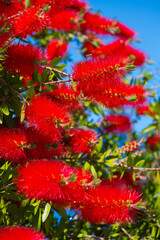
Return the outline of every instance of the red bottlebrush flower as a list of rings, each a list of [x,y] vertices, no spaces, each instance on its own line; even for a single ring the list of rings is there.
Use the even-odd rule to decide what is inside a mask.
[[[59,205],[61,204],[67,206],[70,202],[75,204],[80,200],[84,199],[84,192],[83,185],[91,181],[91,175],[84,171],[80,171],[79,169],[73,168],[66,164],[60,162],[54,161],[43,160],[28,163],[25,167],[21,166],[18,170],[18,174],[19,174],[15,180],[15,182],[17,185],[18,192],[22,192],[27,198],[31,199],[35,198],[40,200],[51,201],[55,204]]]
[[[110,224],[118,222],[125,222],[129,221],[133,222],[132,218],[135,214],[136,212],[134,209],[134,204],[135,204],[140,201],[140,197],[139,193],[134,190],[127,188],[129,187],[123,188],[123,186],[120,181],[119,184],[106,185],[89,188],[87,192],[90,197],[82,204],[82,208],[79,210],[81,210],[83,219],[88,221],[91,223],[101,224],[100,223],[106,224]]]
[[[55,58],[59,56],[60,56],[64,57],[62,56],[66,55],[68,48],[68,44],[66,42],[57,40],[51,40],[47,46],[46,48],[46,52],[45,54],[46,58],[48,61],[52,61]]]
[[[147,139],[147,143],[151,149],[151,150],[155,151],[157,149],[160,142],[160,137],[155,135],[155,136],[150,137]]]
[[[34,147],[31,148],[26,151],[28,160],[29,159],[55,159],[55,156],[62,156],[66,154],[67,152],[67,150],[60,141],[53,144],[50,141],[49,137],[44,135],[40,134],[40,132],[36,130],[31,128],[27,128],[26,131],[27,139],[31,142]]]
[[[115,34],[119,36],[122,38],[128,39],[129,38],[133,38],[136,34],[136,32],[127,26],[118,21],[114,23],[114,20],[113,23],[116,27],[118,27],[120,32]]]
[[[102,40],[94,38],[95,37],[90,37],[91,40],[90,40],[89,42],[88,40],[86,41],[85,41],[83,46],[84,52],[84,56],[91,55],[95,57],[102,55],[104,55],[102,52],[102,47],[104,44]],[[97,46],[93,45],[93,42],[92,44],[91,39],[92,40],[96,41],[96,43],[100,46]]]
[[[0,48],[2,48],[8,44],[9,43],[9,39],[10,37],[9,33],[5,32],[1,34],[0,35]]]
[[[81,28],[83,32],[92,32],[96,34],[110,34],[111,22],[111,20],[100,16],[101,15],[90,13],[91,12],[86,12],[83,17],[84,22],[82,23],[81,24]]]
[[[138,117],[140,115],[146,115],[148,113],[153,116],[157,115],[149,108],[149,105],[138,105],[136,108],[137,113]]]
[[[105,122],[107,122],[107,131],[110,132],[117,133],[121,133],[131,130],[131,125],[130,120],[128,116],[120,115],[111,114],[107,116],[106,115]]]
[[[22,5],[22,1],[14,0],[0,0],[0,16],[3,16],[7,18],[15,15],[19,13],[17,12],[23,11]]]
[[[26,107],[26,119],[30,126],[32,126],[39,131],[42,135],[47,136],[48,136],[52,144],[55,142],[59,142],[61,139],[61,128],[68,123],[70,119],[70,115],[66,112],[66,109],[47,98],[43,96],[38,96],[33,98],[29,106]]]
[[[94,47],[91,42],[89,42],[85,43],[84,47],[87,49],[85,53],[85,55],[88,54],[92,54],[92,56],[97,56],[101,55],[108,56],[113,56],[115,55],[120,57],[126,61],[127,62],[134,61],[134,65],[137,66],[141,66],[145,61],[146,57],[145,53],[142,52],[128,45],[126,45],[125,41],[121,40],[117,40],[106,45],[102,44],[101,43],[99,47]]]
[[[16,44],[11,46],[7,49],[7,53],[6,58],[3,62],[3,64],[6,70],[10,70],[12,73],[19,74],[23,76],[25,76],[32,75],[34,71],[36,66],[35,67],[36,61],[37,61],[41,59],[41,50],[38,48],[31,45],[28,45]]]
[[[1,158],[3,158],[5,160],[10,161],[15,163],[24,161],[27,159],[26,152],[26,148],[31,144],[29,143],[24,130],[22,129],[17,129],[1,128],[0,133],[0,152]]]
[[[116,57],[112,58],[111,57],[106,59],[99,58],[95,59],[87,60],[81,63],[76,64],[73,68],[73,78],[77,83],[77,89],[90,99],[94,101],[97,101],[105,106],[110,107],[108,108],[118,107],[125,104],[130,103],[125,98],[129,93],[129,87],[125,83],[121,81],[122,76],[125,74],[125,70],[120,58],[117,59]]]
[[[49,12],[49,14],[51,18],[51,27],[53,30],[64,31],[73,31],[78,29],[78,20],[79,18],[77,12],[69,10],[65,10],[56,13],[52,15],[53,14]]]
[[[129,142],[120,148],[118,151],[123,154],[128,152],[132,152],[138,150],[140,145],[140,142],[139,144],[137,140],[133,140],[132,142]]]
[[[49,92],[45,93],[45,96],[49,98],[58,104],[65,108],[69,111],[73,111],[77,110],[82,109],[82,107],[80,103],[77,99],[79,96],[78,90],[76,93],[71,87],[64,85],[58,85],[56,89],[51,92]]]
[[[32,228],[20,227],[16,226],[12,227],[8,226],[9,227],[2,227],[0,230],[0,239],[3,240],[34,240],[43,240],[45,239],[45,235],[44,237],[43,233],[39,232],[36,230]]]
[[[40,10],[35,7],[30,7],[19,16],[17,17],[13,26],[14,28],[14,32],[16,36],[19,36],[26,39],[27,35],[32,35],[32,33],[40,31],[44,29],[48,26],[50,25],[50,19],[48,15],[49,14],[44,13]]]
[[[72,5],[69,1],[68,5],[66,4],[65,8],[70,9],[72,9],[78,11],[85,9],[87,7],[87,3],[83,1],[82,1],[77,0],[73,1]]]
[[[92,150],[96,143],[98,139],[97,138],[97,134],[91,130],[79,129],[72,129],[68,131],[67,132],[67,145],[75,154],[80,153],[78,154],[82,153],[86,154],[87,153],[91,153]]]

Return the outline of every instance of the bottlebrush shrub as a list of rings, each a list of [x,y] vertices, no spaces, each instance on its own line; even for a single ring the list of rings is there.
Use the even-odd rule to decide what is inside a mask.
[[[154,73],[145,71],[136,76],[137,72],[130,73],[137,67],[142,66],[146,59],[147,54],[134,48],[130,43],[135,41],[136,32],[119,22],[99,15],[90,11],[90,7],[84,1],[76,0],[30,0],[23,1],[1,0],[0,5],[0,132],[0,234],[1,239],[25,239],[29,240],[74,239],[98,238],[111,239],[159,239],[160,233],[159,228],[160,210],[158,193],[160,188],[159,179],[159,139],[154,139],[155,147],[149,147],[146,143],[146,149],[137,149],[143,137],[147,132],[152,131],[148,136],[158,136],[159,128],[159,107],[160,101],[157,96],[151,99],[156,94],[151,90],[155,87],[146,88],[153,85],[147,82],[154,77]],[[136,129],[132,129],[131,115],[138,122],[136,107],[147,106],[148,97],[152,105],[152,110],[156,115],[147,114],[152,118],[152,123],[139,134]],[[83,54],[79,63],[77,58],[78,48],[87,54],[93,54],[92,58],[83,60]],[[26,231],[32,231],[30,239]],[[44,236],[40,233],[36,230],[44,231]],[[126,131],[128,134],[118,134]],[[14,231],[20,231],[20,236]],[[76,47],[76,54],[72,54]],[[143,70],[139,67],[138,72]],[[153,135],[154,130],[157,134]]]
[[[45,235],[44,237],[43,233],[36,231],[35,229],[23,227],[16,227],[18,226],[13,227],[9,226],[11,227],[4,227],[0,229],[0,239],[3,240],[22,240],[20,239],[29,240],[45,240]]]
[[[50,201],[57,205],[61,205],[61,204],[66,206],[70,204],[74,206],[81,203],[87,197],[87,193],[86,193],[83,185],[91,183],[92,179],[92,175],[88,172],[81,169],[72,168],[68,165],[60,162],[54,161],[50,161],[46,160],[40,161],[39,160],[29,163],[25,166],[21,166],[18,170],[18,175],[15,181],[18,191],[23,193],[27,198],[32,199],[37,199],[41,200]]]

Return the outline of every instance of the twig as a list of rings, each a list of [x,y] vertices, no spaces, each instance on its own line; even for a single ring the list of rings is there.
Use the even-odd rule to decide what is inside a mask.
[[[106,240],[106,238],[100,237],[93,235],[86,235],[82,238],[87,239],[100,240]]]
[[[137,171],[160,171],[160,167],[158,168],[151,168],[139,167],[129,166],[125,164],[119,163],[114,163],[114,165],[116,165],[120,167],[124,167],[132,171],[136,170]]]
[[[17,91],[8,84],[4,79],[0,78],[0,81],[6,86],[13,92],[17,95],[25,102],[26,102],[26,99]]]
[[[53,81],[42,83],[44,84],[40,84],[43,86],[47,85],[51,85],[57,83],[71,82],[71,80],[69,79],[65,80]]]
[[[122,227],[121,229],[129,238],[130,239],[134,240],[134,238],[126,231],[127,230]]]
[[[7,187],[14,185],[13,181],[12,183],[9,184],[5,186],[0,188],[0,190],[2,190],[6,188]]]
[[[72,79],[72,75],[66,73],[62,71],[58,70],[55,68],[50,67],[48,66],[40,65],[40,67],[45,68],[51,71],[54,71],[62,75],[67,76],[71,79]]]

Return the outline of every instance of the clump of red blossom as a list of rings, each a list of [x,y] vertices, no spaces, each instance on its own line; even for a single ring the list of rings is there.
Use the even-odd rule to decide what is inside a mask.
[[[2,227],[0,230],[0,239],[3,240],[34,240],[44,240],[45,238],[45,237],[42,232],[38,232],[38,231],[32,228],[21,227],[17,226],[9,226],[7,227]]]
[[[138,192],[136,190],[130,189],[126,186],[125,188],[123,183],[117,179],[117,181],[108,185],[109,184],[102,184],[96,187],[92,187],[87,190],[87,192],[90,197],[83,204],[81,208],[82,219],[91,223],[102,224],[111,224],[116,222],[120,222],[120,223],[129,221],[133,222],[132,216],[136,215],[136,211],[134,209],[134,204],[135,204],[140,201],[140,196]]]
[[[152,136],[147,139],[147,144],[149,145],[150,149],[154,151],[158,148],[160,141],[160,137],[155,135],[156,136]]]
[[[74,111],[82,109],[82,106],[79,101],[78,98],[80,95],[78,91],[74,91],[72,87],[62,84],[64,85],[56,85],[57,89],[55,89],[51,92],[48,92],[44,94],[45,96],[55,102],[61,106],[65,108],[69,111]]]
[[[40,96],[40,95],[33,98],[32,99],[29,105],[26,106],[25,112],[26,120],[28,124],[36,129],[42,134],[50,139],[51,143],[58,142],[60,141],[61,137],[61,128],[67,124],[68,124],[71,119],[69,113],[67,113],[65,108],[57,104],[56,102],[52,101],[46,97],[44,96]]]
[[[13,74],[19,74],[23,76],[31,76],[33,73],[36,67],[38,61],[42,59],[42,56],[41,49],[32,45],[28,44],[29,45],[18,44],[14,44],[7,49],[6,58],[3,62],[3,66],[4,66],[6,70],[10,70]]]
[[[65,41],[55,40],[51,40],[46,47],[46,49],[45,56],[48,61],[52,61],[55,58],[60,56],[65,57],[63,56],[67,53],[68,45]]]
[[[122,115],[111,114],[107,116],[106,117],[104,121],[106,121],[103,123],[107,123],[106,128],[107,132],[116,133],[122,133],[128,131],[132,130],[131,129],[131,125],[130,118],[128,116]]]
[[[25,166],[21,166],[18,170],[18,175],[14,182],[16,183],[17,187],[19,193],[23,193],[27,198],[32,199],[36,199],[48,201],[52,201],[53,204],[66,206],[70,204],[73,206],[79,204],[87,198],[87,195],[84,188],[84,184],[89,184],[92,180],[92,176],[90,173],[78,168],[72,168],[68,165],[57,161],[53,161],[43,160],[39,161],[33,161],[29,163]]]
[[[87,154],[91,153],[91,152],[95,145],[98,139],[97,138],[97,133],[96,133],[92,130],[80,129],[76,128],[78,129],[71,129],[67,131],[66,135],[66,139],[67,145],[71,150],[75,154],[81,154],[79,153]]]

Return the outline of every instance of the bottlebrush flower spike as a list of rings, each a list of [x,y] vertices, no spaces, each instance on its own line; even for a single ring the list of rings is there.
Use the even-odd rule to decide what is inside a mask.
[[[68,131],[67,131],[66,135],[67,141],[67,146],[72,150],[74,154],[76,154],[85,153],[83,154],[91,153],[91,152],[95,145],[98,139],[97,138],[97,134],[91,130],[79,129],[72,129]]]
[[[48,136],[41,135],[39,131],[32,128],[27,128],[26,131],[27,139],[31,142],[34,147],[27,149],[27,158],[30,159],[55,159],[55,156],[62,156],[67,154],[67,150],[66,148],[60,140],[58,142],[52,143],[52,142]]]
[[[0,239],[3,240],[34,240],[45,240],[45,235],[44,237],[43,233],[39,232],[36,230],[32,228],[21,227],[15,226],[13,227],[10,226],[6,227],[2,227],[0,230]]]
[[[83,17],[84,22],[82,23],[81,24],[81,28],[83,32],[89,32],[87,31],[97,34],[110,34],[110,31],[112,27],[111,20],[104,17],[99,16],[101,15],[90,13],[91,12],[86,12]],[[115,29],[115,27],[112,28]]]
[[[153,116],[157,116],[156,115],[149,107],[149,105],[138,105],[136,108],[137,113],[138,117],[140,115],[146,115],[148,113]]]
[[[152,151],[155,151],[157,149],[160,142],[160,137],[155,135],[155,136],[150,137],[147,139],[147,143]]]
[[[136,32],[127,26],[118,21],[116,22],[113,21],[113,26],[114,24],[117,28],[118,26],[118,28],[120,32],[118,33],[115,34],[119,36],[120,36],[120,37],[125,39],[132,38],[136,35]]]
[[[79,95],[80,95],[78,91],[75,92],[71,87],[63,84],[64,85],[60,85],[56,86],[58,88],[50,92],[45,93],[45,96],[49,98],[58,104],[65,108],[69,111],[73,111],[77,110],[82,109],[82,106],[78,100]]]
[[[107,132],[120,133],[121,133],[131,130],[131,125],[130,120],[128,116],[112,114],[111,114],[107,116],[106,117],[104,121],[107,123],[106,129],[107,127]]]
[[[101,55],[108,56],[113,56],[115,55],[120,57],[126,61],[127,62],[133,61],[135,66],[142,66],[146,59],[146,54],[128,45],[127,45],[125,41],[121,39],[122,40],[117,40],[106,45],[105,45],[101,43],[99,47],[94,47],[91,42],[86,42],[84,45],[84,46],[87,50],[86,49],[85,55],[88,54],[92,54],[92,56],[97,56]]]
[[[119,153],[124,154],[128,152],[132,152],[138,150],[140,146],[140,143],[136,140],[131,141],[133,142],[129,142],[120,148],[119,147],[118,152],[121,152]]]
[[[7,45],[8,45],[10,36],[9,33],[5,32],[1,34],[0,35],[0,48],[2,48]]]
[[[15,19],[15,23],[13,25],[15,35],[20,37],[25,38],[29,35],[31,35],[36,32],[40,31],[44,29],[50,25],[50,19],[47,13],[45,13],[41,10],[36,7],[30,7],[26,10],[19,16]]]
[[[75,204],[84,199],[85,192],[83,188],[84,183],[86,184],[92,180],[91,174],[78,170],[80,169],[72,168],[66,164],[60,162],[54,161],[43,160],[39,161],[37,161],[28,163],[25,167],[21,166],[18,170],[18,175],[15,181],[17,185],[18,192],[22,192],[27,198],[32,199],[37,199],[41,200],[50,201],[57,205],[63,205],[67,206],[71,203]]]
[[[45,54],[46,58],[48,61],[52,61],[55,58],[59,56],[65,57],[64,56],[66,55],[68,48],[68,44],[66,42],[59,40],[51,40],[46,47],[46,51]]]
[[[89,199],[84,202],[81,209],[82,215],[83,220],[88,221],[91,223],[102,224],[112,224],[118,222],[122,223],[130,221],[133,222],[132,217],[132,216],[136,214],[136,212],[134,209],[134,204],[135,204],[140,201],[140,196],[138,192],[127,187],[123,189],[123,183],[122,186],[120,181],[119,184],[106,185],[94,187],[89,188],[87,192],[90,197]]]
[[[47,136],[48,136],[52,144],[55,142],[59,142],[61,138],[61,129],[64,125],[68,124],[71,118],[69,114],[66,111],[66,109],[47,98],[39,95],[39,96],[34,97],[31,101],[30,105],[26,107],[25,114],[26,112],[26,120],[30,126],[32,126],[39,131],[42,135]]]
[[[79,17],[77,12],[70,10],[63,10],[65,11],[61,11],[54,14],[52,14],[52,12],[47,13],[50,15],[51,21],[51,27],[53,30],[60,31],[73,31],[78,29],[78,21]]]
[[[22,1],[16,0],[0,0],[0,17],[5,17],[7,18],[12,16],[18,14],[18,12],[24,11],[23,10],[22,6],[23,7]]]
[[[76,1],[73,1],[72,5],[70,2],[67,6],[67,3],[65,7],[67,9],[72,9],[78,11],[82,10],[87,8],[87,3],[83,1],[78,0],[74,0]]]
[[[29,45],[16,44],[11,46],[7,49],[6,59],[3,62],[3,64],[6,70],[10,70],[12,73],[17,74],[24,76],[32,75],[34,71],[36,66],[36,62],[40,60],[42,55],[41,54],[41,50],[35,46]]]
[[[108,108],[119,107],[125,104],[131,104],[125,97],[129,95],[129,90],[130,86],[127,86],[121,79],[125,73],[125,65],[121,62],[121,58],[115,58],[110,57],[108,58],[97,58],[78,63],[73,66],[73,78],[77,83],[77,89],[81,92],[87,97],[93,101],[97,101],[105,106],[110,107]]]
[[[1,128],[0,131],[0,155],[2,159],[13,162],[15,163],[20,162],[27,160],[26,150],[30,145],[30,143],[27,138],[24,130],[22,129],[17,129]]]

